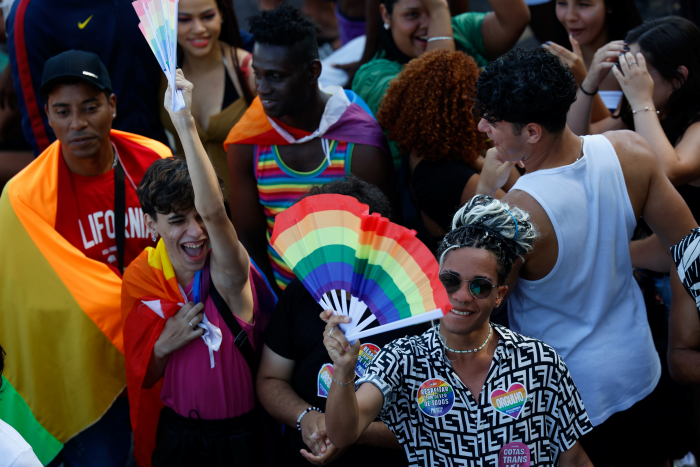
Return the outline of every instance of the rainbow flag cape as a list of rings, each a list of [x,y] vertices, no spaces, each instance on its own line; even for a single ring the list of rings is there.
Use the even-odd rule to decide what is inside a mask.
[[[60,142],[56,141],[5,186],[0,199],[0,236],[8,247],[0,249],[0,342],[7,353],[0,403],[0,418],[15,428],[31,446],[43,464],[48,464],[62,448],[64,443],[101,418],[125,386],[122,328],[120,306],[121,278],[106,264],[88,258],[55,230],[59,202],[70,203],[71,189],[61,190],[62,186],[70,185],[61,152]],[[171,156],[171,151],[161,143],[133,134],[112,130],[110,137],[125,167],[137,184],[142,179],[144,166],[159,158]]]
[[[231,144],[254,145],[288,145],[307,141],[318,136],[326,139],[373,146],[377,147],[389,154],[387,143],[381,128],[367,106],[358,95],[351,91],[335,86],[323,89],[333,96],[328,100],[318,131],[311,133],[288,126],[279,120],[266,116],[259,97],[256,97],[244,115],[232,129],[224,143],[225,150]]]
[[[172,317],[186,301],[177,280],[164,243],[161,239],[155,248],[147,247],[125,270],[123,283],[121,308],[124,325],[124,335],[127,381],[134,441],[134,455],[139,467],[151,467],[151,456],[156,444],[156,433],[160,412],[163,407],[160,397],[162,386],[162,379],[150,389],[141,388],[154,345],[164,328],[166,319]],[[265,328],[274,308],[276,298],[267,280],[251,260],[250,281],[256,306],[261,313],[256,313],[256,327],[256,332],[261,332]],[[208,272],[203,275],[208,282]]]

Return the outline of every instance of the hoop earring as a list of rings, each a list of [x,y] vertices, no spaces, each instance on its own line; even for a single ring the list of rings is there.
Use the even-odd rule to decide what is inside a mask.
[[[383,26],[385,30],[389,30],[390,29],[390,25],[388,23],[384,23]]]

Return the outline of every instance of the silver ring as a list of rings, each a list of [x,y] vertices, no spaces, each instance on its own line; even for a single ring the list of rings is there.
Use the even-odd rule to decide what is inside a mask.
[[[191,321],[188,323],[191,328],[192,326],[193,331],[195,329],[195,325],[194,327],[193,324],[192,325]]]
[[[631,66],[637,63],[635,62],[627,62],[628,64],[628,66]]]
[[[330,331],[329,333],[329,337],[332,337],[332,332],[337,328],[333,327]]]

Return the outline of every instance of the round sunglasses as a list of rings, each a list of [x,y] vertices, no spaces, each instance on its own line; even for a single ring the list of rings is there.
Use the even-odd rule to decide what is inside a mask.
[[[451,272],[444,272],[439,275],[439,279],[445,288],[448,294],[451,294],[457,292],[461,286],[461,282],[468,282],[468,290],[476,299],[485,299],[489,297],[495,287],[493,285],[488,279],[483,278],[465,279],[461,279],[459,275]]]

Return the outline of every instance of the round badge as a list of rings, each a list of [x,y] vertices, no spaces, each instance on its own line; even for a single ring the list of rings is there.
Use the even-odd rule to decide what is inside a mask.
[[[330,363],[328,363],[323,365],[319,371],[317,381],[317,396],[327,398],[332,381],[333,369],[333,365]]]
[[[447,414],[452,408],[454,404],[455,396],[452,386],[446,382],[440,379],[432,379],[424,382],[420,387],[418,391],[417,403],[421,411],[425,414],[432,417],[441,417]]]
[[[367,343],[362,345],[360,349],[355,372],[358,377],[359,378],[363,377],[372,360],[378,353],[380,349],[379,347],[371,343]]]
[[[503,446],[499,453],[499,460],[498,467],[526,467],[530,465],[530,450],[526,444],[519,442],[512,442]]]

